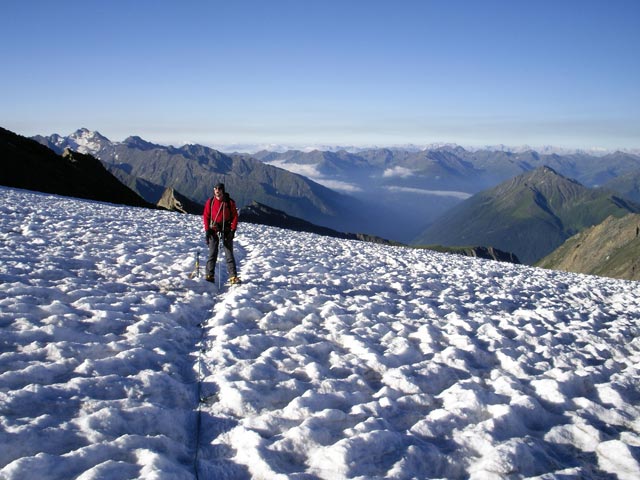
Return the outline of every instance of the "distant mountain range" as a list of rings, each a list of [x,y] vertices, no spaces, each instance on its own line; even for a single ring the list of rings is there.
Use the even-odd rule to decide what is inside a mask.
[[[150,202],[158,202],[166,187],[170,187],[196,203],[202,204],[212,195],[213,185],[219,182],[225,183],[227,190],[240,207],[255,200],[269,205],[275,208],[286,209],[290,214],[302,217],[320,225],[327,225],[335,228],[358,227],[356,212],[359,205],[355,200],[331,190],[302,176],[266,164],[250,157],[239,155],[228,155],[200,145],[188,145],[178,148],[153,144],[135,136],[129,137],[122,142],[113,142],[98,133],[83,128],[66,137],[57,135],[33,137],[39,142],[57,152],[69,148],[93,155],[101,160],[112,173]]]
[[[348,193],[367,205],[384,204],[391,212],[391,228],[384,220],[374,233],[408,243],[416,243],[423,231],[440,217],[447,214],[455,206],[472,195],[493,187],[512,178],[543,166],[549,166],[562,175],[576,179],[588,188],[606,185],[624,197],[632,199],[640,196],[640,189],[635,183],[620,184],[619,179],[628,176],[640,175],[640,156],[626,152],[617,152],[601,155],[574,153],[563,155],[556,153],[543,154],[533,151],[485,150],[469,150],[453,145],[441,145],[428,150],[383,148],[357,151],[315,151],[259,152],[252,155],[264,162],[305,175],[320,183]],[[369,209],[366,214],[375,215]]]
[[[459,203],[474,194],[543,165],[548,165],[567,177],[575,178],[588,187],[614,182],[622,176],[640,172],[640,156],[619,152],[602,156],[576,153],[571,155],[543,154],[532,151],[515,152],[506,150],[469,150],[453,145],[437,145],[428,150],[412,148],[384,148],[355,151],[293,151],[227,155],[204,146],[188,145],[179,148],[154,144],[137,137],[130,137],[121,142],[113,142],[96,132],[81,129],[68,136],[33,137],[58,152],[67,147],[96,156],[123,182],[150,202],[157,203],[167,186],[201,205],[210,194],[212,184],[222,180],[240,207],[256,201],[313,223],[340,231],[362,232],[405,243],[415,243],[426,228]],[[640,190],[626,188],[624,196],[640,195]]]
[[[252,154],[263,151],[282,153],[290,151],[300,151],[304,152],[321,151],[335,152],[344,151],[352,153],[356,153],[384,148],[385,149],[400,151],[429,151],[444,148],[452,148],[461,147],[470,152],[486,150],[515,153],[534,151],[543,155],[579,155],[602,156],[617,152],[640,155],[640,148],[608,149],[596,147],[592,148],[574,148],[560,147],[553,145],[508,145],[502,144],[492,145],[488,144],[480,146],[468,146],[447,142],[433,142],[425,144],[415,144],[411,143],[379,146],[374,144],[366,145],[306,144],[302,145],[266,143],[259,144],[251,143],[219,144],[209,145],[214,149],[227,153],[247,153]]]
[[[258,152],[252,155],[263,161],[294,170],[314,171],[318,177],[357,185],[364,179],[377,181],[379,185],[442,191],[459,191],[474,193],[492,187],[505,180],[542,166],[549,166],[566,177],[574,178],[587,187],[596,187],[621,176],[634,172],[640,172],[640,155],[622,152],[616,152],[603,155],[576,153],[561,155],[556,153],[542,154],[532,150],[516,152],[503,150],[468,150],[454,145],[425,150],[403,150],[383,148],[356,152],[338,151],[316,151]]]
[[[598,224],[609,216],[620,217],[632,212],[640,212],[640,205],[621,198],[605,190],[587,188],[576,181],[562,176],[550,167],[542,167],[515,177],[493,188],[481,192],[462,202],[424,231],[415,242],[422,244],[462,245],[490,245],[516,254],[523,263],[532,264],[558,247],[568,238],[586,228]]]
[[[552,251],[577,232],[603,221],[609,215],[619,216],[639,210],[634,200],[640,198],[640,156],[627,152],[618,152],[601,155],[578,153],[564,154],[501,150],[469,150],[453,145],[438,145],[429,150],[392,148],[362,150],[259,152],[251,155],[242,153],[227,155],[204,146],[189,145],[178,148],[153,144],[138,137],[130,137],[122,142],[112,142],[96,132],[81,129],[66,137],[55,135],[34,138],[57,151],[69,148],[95,155],[123,182],[154,204],[167,194],[171,205],[181,195],[180,206],[193,200],[196,209],[210,195],[211,185],[222,180],[241,207],[255,202],[293,217],[340,232],[365,232],[369,235],[415,245],[434,244],[460,247],[481,245],[517,255],[523,263],[532,263]],[[605,185],[617,194],[591,188]]]

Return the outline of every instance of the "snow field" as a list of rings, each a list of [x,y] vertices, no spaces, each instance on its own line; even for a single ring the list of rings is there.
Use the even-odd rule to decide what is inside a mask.
[[[0,435],[0,478],[153,478],[153,471],[175,478],[193,478],[189,465],[193,458],[196,393],[193,367],[199,332],[197,326],[214,303],[207,291],[173,290],[172,282],[194,264],[187,256],[194,244],[185,245],[185,230],[193,231],[193,220],[176,216],[165,226],[161,212],[134,210],[114,206],[2,189],[2,213],[0,349],[0,396],[2,431]]]
[[[252,281],[226,295],[207,324],[209,378],[217,400],[208,408],[212,415],[237,417],[240,424],[211,443],[229,445],[254,477],[310,475],[314,478],[441,478],[536,477],[552,472],[581,475],[595,467],[633,477],[638,471],[638,409],[632,404],[639,387],[635,379],[638,362],[638,294],[635,285],[400,248],[393,248],[300,235],[292,249],[290,232],[273,229],[270,236],[258,236],[242,270]],[[626,430],[628,447],[616,446],[621,462],[613,468],[605,449],[598,449],[614,430]],[[610,400],[614,390],[619,402]]]
[[[205,251],[199,217],[123,207],[2,188],[0,265],[0,478],[298,478],[610,478],[640,478],[640,339],[640,291],[638,283],[569,274],[431,252],[335,239],[240,223],[235,248],[243,285],[221,289],[190,276],[196,250]]]

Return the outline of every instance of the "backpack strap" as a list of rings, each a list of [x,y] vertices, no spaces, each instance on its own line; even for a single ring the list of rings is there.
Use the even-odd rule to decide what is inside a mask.
[[[210,202],[210,215],[209,224],[210,228],[214,229],[216,224],[215,219],[221,211],[223,212],[223,216],[224,216],[224,212],[223,208],[225,203],[224,200],[220,200],[220,207],[217,213],[216,212],[214,216],[213,210],[213,206],[215,199],[215,197],[211,197]],[[222,226],[224,222],[224,218],[223,217],[223,221]]]

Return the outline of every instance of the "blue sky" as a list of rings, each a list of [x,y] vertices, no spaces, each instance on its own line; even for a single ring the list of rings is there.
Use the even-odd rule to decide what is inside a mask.
[[[640,148],[640,1],[502,0],[377,1],[373,0],[167,1],[158,0],[62,1],[4,0],[0,42],[3,70],[0,80],[0,125],[23,135],[60,133],[66,135],[83,126],[117,141],[133,134],[163,144],[201,143],[209,145],[267,143],[294,145],[387,145],[450,142],[465,145],[552,145],[568,147]]]

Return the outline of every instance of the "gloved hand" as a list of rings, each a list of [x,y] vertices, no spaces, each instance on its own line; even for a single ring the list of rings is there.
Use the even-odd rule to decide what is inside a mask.
[[[205,234],[206,242],[208,244],[213,236],[215,235],[214,230],[210,229],[208,229]]]
[[[234,239],[235,234],[235,230],[231,230],[228,237],[230,241]]]

